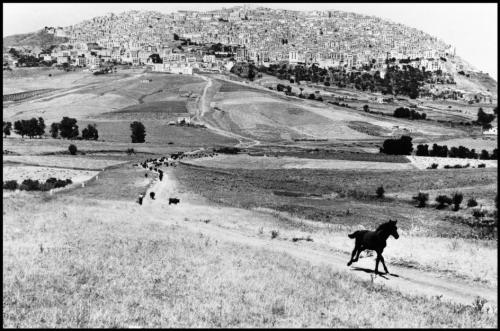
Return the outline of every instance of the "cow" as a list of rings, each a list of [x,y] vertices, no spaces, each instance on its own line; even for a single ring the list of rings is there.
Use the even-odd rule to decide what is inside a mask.
[[[153,201],[155,198],[155,192],[150,192],[150,197]]]
[[[176,198],[169,198],[169,205],[172,204],[176,204],[180,202],[180,199]]]
[[[142,204],[144,195],[142,194],[140,194],[138,200],[138,202],[141,206]]]

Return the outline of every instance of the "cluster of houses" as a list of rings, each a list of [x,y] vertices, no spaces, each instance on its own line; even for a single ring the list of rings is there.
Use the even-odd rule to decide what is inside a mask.
[[[382,68],[387,58],[404,59],[422,59],[410,65],[424,66],[429,70],[445,69],[440,59],[454,56],[455,52],[452,47],[418,30],[377,18],[339,11],[316,11],[304,12],[240,6],[231,8],[205,12],[183,11],[168,14],[151,11],[129,11],[117,15],[112,13],[63,28],[45,27],[45,32],[69,39],[70,49],[55,49],[49,54],[38,54],[48,60],[77,65],[95,66],[105,62],[115,61],[137,65],[146,64],[151,54],[175,57],[173,39],[182,38],[196,44],[221,44],[239,46],[232,57],[237,61],[251,61],[263,65],[284,61],[291,63],[316,64],[321,67],[340,66],[348,68],[370,65]],[[198,61],[179,58],[175,62],[189,65],[167,65],[162,69],[184,67],[194,67],[193,63],[216,63],[215,59]]]
[[[387,59],[429,71],[455,72],[466,69],[460,61],[454,61],[455,49],[442,41],[416,29],[370,16],[338,11],[311,11],[307,12],[271,9],[260,7],[252,8],[246,5],[205,12],[193,11],[180,11],[173,13],[163,13],[152,11],[128,11],[117,15],[112,13],[65,27],[44,27],[45,32],[54,36],[67,38],[68,42],[48,50],[43,50],[38,47],[31,49],[21,49],[40,59],[60,65],[68,65],[96,69],[108,63],[130,64],[134,66],[149,65],[154,71],[190,74],[196,69],[219,72],[230,70],[236,61],[245,61],[265,66],[275,63],[314,64],[320,67],[342,67],[348,70],[357,70],[368,66],[384,75]],[[231,52],[208,52],[208,47],[217,44],[230,46]],[[8,54],[4,54],[4,61],[15,62]]]

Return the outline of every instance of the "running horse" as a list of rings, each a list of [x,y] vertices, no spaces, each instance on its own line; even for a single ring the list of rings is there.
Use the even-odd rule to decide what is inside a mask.
[[[348,267],[354,262],[358,261],[360,253],[364,250],[374,250],[377,254],[375,271],[378,275],[378,266],[380,261],[381,261],[386,273],[389,273],[385,264],[382,254],[383,251],[386,246],[386,241],[391,234],[396,239],[400,238],[397,230],[396,221],[389,220],[389,221],[380,225],[375,231],[361,230],[348,235],[348,237],[355,240],[355,246],[350,260],[347,264]]]

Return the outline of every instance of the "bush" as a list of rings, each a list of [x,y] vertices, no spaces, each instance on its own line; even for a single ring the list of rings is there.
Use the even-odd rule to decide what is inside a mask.
[[[72,155],[76,155],[77,151],[77,147],[75,145],[71,144],[70,144],[68,148],[70,154]]]
[[[417,201],[419,204],[416,206],[420,208],[421,208],[425,207],[427,202],[429,198],[429,194],[427,193],[425,193],[419,192],[418,195],[413,197],[413,200]]]
[[[430,166],[426,169],[437,169],[438,168],[438,164],[436,163],[432,163],[431,166]]]
[[[241,150],[237,147],[233,147],[226,146],[215,149],[214,148],[214,152],[218,153],[229,154],[238,154],[240,151]]]
[[[476,218],[481,218],[485,216],[486,214],[487,213],[483,210],[479,208],[475,208],[474,210],[473,208],[472,215]]]
[[[381,186],[376,189],[376,194],[378,198],[383,198],[384,196],[385,191],[383,187],[384,186]]]
[[[482,163],[478,165],[478,168],[485,168],[486,166],[486,164]]]
[[[478,205],[478,204],[475,198],[470,198],[467,202],[467,207],[474,207]]]
[[[135,154],[135,150],[132,148],[128,148],[126,151],[126,152],[128,155]]]
[[[450,205],[453,202],[451,198],[445,195],[439,195],[435,200],[438,204],[437,208],[440,209],[442,209],[446,207],[446,205]]]
[[[20,186],[20,189],[23,190],[29,191],[40,190],[40,184],[38,180],[25,179]]]
[[[18,189],[19,186],[16,180],[10,180],[3,182],[3,189],[11,190],[15,190]]]
[[[458,192],[455,192],[452,198],[452,202],[454,206],[454,211],[458,211],[460,207],[460,205],[463,200],[463,194]]]
[[[271,233],[271,238],[274,239],[274,238],[278,237],[279,233],[277,230],[272,230]]]

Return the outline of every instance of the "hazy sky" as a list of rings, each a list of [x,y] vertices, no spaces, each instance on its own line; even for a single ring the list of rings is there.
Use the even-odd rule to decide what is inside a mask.
[[[341,10],[376,16],[417,28],[439,38],[456,47],[458,55],[480,70],[487,72],[497,80],[497,3],[406,3],[402,4],[392,3],[347,3],[255,3],[266,7],[299,10]],[[33,32],[45,26],[63,26],[72,25],[84,20],[110,12],[119,13],[130,9],[145,10],[156,10],[162,12],[168,12],[180,10],[210,10],[224,7],[228,8],[242,3],[107,3],[3,3],[3,35]]]

